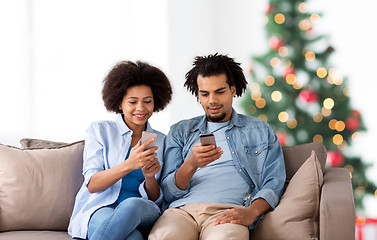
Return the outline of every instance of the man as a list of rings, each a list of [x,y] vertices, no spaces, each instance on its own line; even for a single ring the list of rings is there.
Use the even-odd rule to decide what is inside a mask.
[[[225,55],[216,54],[207,56],[195,58],[194,66],[186,75],[185,87],[197,97],[205,111],[205,115],[181,121],[172,126],[166,139],[166,147],[164,153],[164,167],[161,185],[165,200],[170,203],[169,207],[158,220],[152,229],[149,239],[195,240],[200,238],[204,240],[211,239],[249,239],[249,230],[255,227],[258,221],[264,213],[276,207],[282,194],[285,178],[285,167],[281,148],[277,138],[268,124],[258,119],[239,114],[232,108],[233,98],[241,96],[247,87],[247,83],[239,63]],[[199,135],[205,133],[214,133],[217,147],[213,145],[205,146],[200,143]]]

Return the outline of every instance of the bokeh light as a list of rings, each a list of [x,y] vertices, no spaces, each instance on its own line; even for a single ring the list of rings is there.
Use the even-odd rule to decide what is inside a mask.
[[[319,134],[315,135],[313,138],[313,142],[317,142],[322,143],[323,141],[323,137]]]
[[[306,3],[300,3],[298,6],[298,10],[302,13],[306,13],[307,11],[307,7]]]
[[[327,109],[323,107],[321,110],[322,115],[326,117],[331,115],[332,111],[329,109]]]
[[[295,128],[297,125],[297,120],[293,118],[291,119],[289,119],[287,123],[287,126],[291,129]]]
[[[275,15],[274,19],[277,24],[283,24],[285,21],[285,16],[281,13],[279,13]]]
[[[315,60],[315,53],[311,51],[309,51],[305,53],[305,56],[306,60],[310,62],[311,61]]]
[[[271,66],[275,68],[279,66],[281,62],[281,60],[279,58],[275,57],[273,58],[272,58],[270,62]]]
[[[345,123],[342,121],[337,121],[335,125],[335,129],[340,132],[342,132],[345,128]]]
[[[289,114],[287,112],[283,111],[284,112],[280,112],[278,116],[279,121],[283,122],[287,122],[289,118]]]
[[[288,74],[286,78],[286,82],[291,85],[295,83],[296,81],[296,76],[293,74]]]
[[[263,114],[260,114],[258,117],[258,119],[260,119],[266,122],[268,121],[268,119],[267,115]]]
[[[315,113],[313,116],[313,120],[316,122],[321,122],[323,119],[323,115],[322,114],[318,112],[319,113]]]
[[[327,74],[327,70],[323,67],[319,67],[321,68],[318,68],[316,74],[317,72],[317,76],[320,78],[325,78]]]
[[[259,108],[264,108],[266,104],[266,103],[265,99],[261,98],[260,98],[256,100],[255,103],[256,107]]]
[[[299,23],[299,26],[300,30],[305,31],[307,31],[311,29],[312,27],[311,22],[307,19],[303,19],[305,20],[301,20]]]
[[[281,57],[285,57],[288,56],[289,52],[287,47],[283,46],[279,48],[278,53]]]
[[[315,23],[319,22],[320,18],[320,16],[319,15],[315,13],[316,14],[312,14],[310,17],[310,21],[313,23]]]
[[[334,135],[333,139],[333,143],[336,145],[340,145],[343,141],[343,136],[339,134],[335,134],[337,135]]]
[[[268,86],[272,86],[275,82],[275,80],[273,76],[267,76],[265,79],[265,84]]]
[[[323,103],[324,108],[331,110],[334,106],[334,100],[331,98],[326,98]]]
[[[279,91],[274,91],[273,93],[272,91],[271,98],[272,100],[276,102],[279,102],[282,98],[282,93]]]

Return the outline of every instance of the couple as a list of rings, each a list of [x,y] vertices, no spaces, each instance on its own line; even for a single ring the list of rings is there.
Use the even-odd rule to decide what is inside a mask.
[[[84,183],[77,196],[68,231],[72,237],[87,239],[137,239],[168,240],[185,239],[189,240],[204,239],[249,239],[249,229],[254,228],[264,213],[276,207],[282,194],[285,178],[285,169],[281,147],[270,126],[261,120],[236,113],[232,107],[233,97],[242,95],[248,85],[239,63],[225,55],[215,54],[196,58],[193,67],[186,75],[185,85],[190,92],[195,95],[202,105],[205,115],[178,122],[172,126],[167,136],[151,128],[148,121],[152,113],[163,109],[171,101],[172,90],[169,81],[163,72],[157,68],[142,62],[121,62],[112,69],[104,81],[102,96],[107,110],[119,113],[115,122],[110,121],[96,122],[89,126],[85,142],[83,171]],[[142,131],[157,132],[156,146],[146,151],[146,146],[154,141],[154,138],[142,144],[140,140]],[[200,143],[198,136],[203,133],[214,133],[217,146],[211,145],[205,146]],[[163,203],[163,209],[167,208],[161,216],[160,207]]]

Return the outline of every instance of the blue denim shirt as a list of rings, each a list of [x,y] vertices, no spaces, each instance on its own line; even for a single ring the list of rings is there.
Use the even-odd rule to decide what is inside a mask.
[[[239,196],[244,199],[244,206],[247,207],[254,201],[259,198],[266,200],[273,210],[277,206],[283,191],[286,176],[285,171],[285,167],[282,150],[278,140],[271,128],[267,123],[259,119],[239,114],[233,109],[232,116],[228,128],[225,132],[235,167],[240,174],[250,187],[247,196]],[[190,184],[185,190],[181,190],[176,186],[175,179],[175,173],[182,164],[190,155],[194,144],[199,141],[199,135],[206,132],[207,121],[206,116],[199,116],[188,120],[183,120],[173,125],[170,130],[166,138],[164,156],[164,166],[162,175],[161,186],[165,200],[169,203],[180,198],[190,191]],[[254,228],[260,217],[249,227]]]
[[[113,204],[117,199],[121,191],[122,179],[117,182],[108,188],[102,191],[94,193],[89,193],[87,186],[91,178],[95,173],[115,167],[125,160],[128,151],[130,147],[133,133],[124,122],[121,114],[118,114],[116,121],[107,121],[95,122],[88,126],[83,156],[83,168],[84,182],[76,197],[74,209],[69,223],[68,232],[71,236],[86,239],[88,223],[92,213],[101,207]],[[160,148],[156,151],[159,163],[163,167],[163,154],[165,135],[155,130],[147,123],[146,131],[149,131],[157,133],[156,145]],[[142,198],[148,199],[145,187],[145,181],[139,185],[139,192]],[[162,201],[162,191],[160,197],[155,202],[155,207],[159,210],[158,206]],[[159,183],[161,171],[155,176]]]

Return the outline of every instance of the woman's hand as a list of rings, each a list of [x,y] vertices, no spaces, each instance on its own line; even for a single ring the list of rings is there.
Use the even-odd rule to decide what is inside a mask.
[[[160,163],[159,163],[157,158],[153,158],[155,159],[150,160],[148,164],[143,167],[142,169],[145,179],[154,177],[159,171],[160,171],[161,167]]]
[[[138,168],[143,168],[148,165],[149,166],[151,162],[157,155],[158,154],[154,152],[158,149],[158,145],[150,149],[146,150],[145,149],[148,145],[154,141],[154,139],[151,139],[142,144],[141,145],[141,141],[137,141],[139,142],[131,149],[128,159],[123,163],[128,166],[133,170],[140,169]]]

